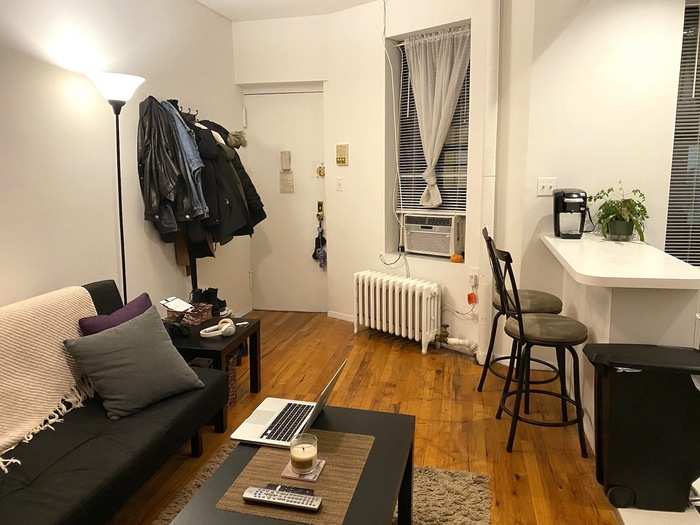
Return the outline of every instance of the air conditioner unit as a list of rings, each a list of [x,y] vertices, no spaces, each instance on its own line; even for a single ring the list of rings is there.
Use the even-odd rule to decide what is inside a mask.
[[[449,257],[455,254],[464,255],[465,217],[458,215],[453,215],[422,213],[404,213],[403,218],[404,245],[406,252],[411,253]]]

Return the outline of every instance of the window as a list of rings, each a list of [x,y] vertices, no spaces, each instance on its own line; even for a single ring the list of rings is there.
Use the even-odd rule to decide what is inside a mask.
[[[419,210],[426,211],[420,204],[420,198],[426,186],[422,175],[426,168],[426,164],[422,148],[418,121],[410,79],[410,74],[404,48],[401,46],[401,86],[399,120],[399,187],[397,193],[397,211]],[[436,167],[437,182],[444,203],[437,209],[460,214],[466,214],[469,107],[470,68],[467,72],[444,147]]]
[[[665,247],[665,251],[693,265],[700,266],[700,73],[698,55],[700,44],[700,33],[699,28],[700,8],[696,6],[688,6],[685,10],[685,14],[674,139]]]

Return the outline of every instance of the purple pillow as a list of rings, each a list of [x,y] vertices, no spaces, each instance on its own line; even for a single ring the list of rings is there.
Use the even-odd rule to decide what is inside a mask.
[[[143,293],[131,301],[121,308],[108,315],[100,315],[79,319],[79,326],[81,331],[84,336],[98,333],[110,328],[113,328],[142,314],[152,306],[151,301],[147,293]]]

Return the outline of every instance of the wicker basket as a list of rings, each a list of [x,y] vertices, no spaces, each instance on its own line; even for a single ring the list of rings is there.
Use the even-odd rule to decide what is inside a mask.
[[[212,319],[212,305],[205,303],[195,303],[189,311],[185,313],[181,321],[183,325],[193,326],[197,326],[211,319]]]
[[[237,360],[237,354],[233,354],[229,359],[228,366],[227,365],[229,389],[228,390],[228,405],[233,406],[237,399],[237,391],[238,387],[237,382],[237,372],[236,368]]]

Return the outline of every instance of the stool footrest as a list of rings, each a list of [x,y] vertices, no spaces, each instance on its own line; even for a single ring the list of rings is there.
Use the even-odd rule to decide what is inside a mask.
[[[542,380],[530,380],[530,384],[546,384],[555,381],[559,376],[559,371],[556,366],[548,362],[538,358],[532,358],[531,356],[530,361],[539,363],[550,369],[554,373],[553,377]],[[506,374],[498,371],[491,366],[498,361],[510,360],[510,356],[500,356],[502,357],[493,358],[488,365],[489,371],[497,377],[504,380],[506,379]],[[513,359],[517,364],[517,357]]]
[[[517,419],[522,422],[538,426],[547,427],[563,427],[579,423],[579,418],[571,419],[567,421],[554,421],[550,422],[546,421],[538,420],[522,416],[518,416]],[[536,394],[545,395],[563,400],[575,407],[576,407],[575,401],[571,398],[558,393],[539,389],[530,389],[529,391],[523,391],[523,395],[527,392],[531,394]],[[505,403],[508,397],[517,394],[517,390],[507,393],[500,404],[503,411],[510,416],[513,417],[512,410],[506,407]]]

